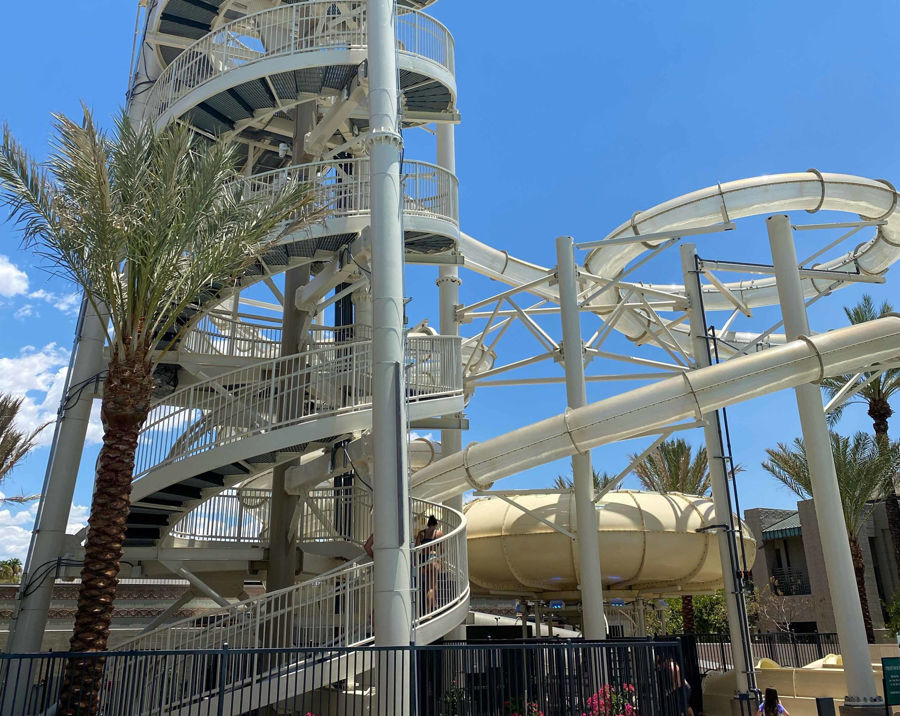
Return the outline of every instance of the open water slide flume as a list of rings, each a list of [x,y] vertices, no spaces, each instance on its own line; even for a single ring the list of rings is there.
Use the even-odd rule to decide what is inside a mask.
[[[682,421],[697,419],[727,405],[897,358],[900,353],[900,318],[892,316],[868,324],[835,330],[751,355],[739,356],[721,364],[685,373],[532,424],[481,443],[472,443],[463,451],[441,459],[419,471],[412,479],[415,494],[441,500],[469,489],[487,490],[496,480],[600,445],[654,433]],[[586,304],[601,317],[611,314],[626,296],[655,290],[684,296],[683,285],[630,284],[626,293],[615,281],[632,261],[685,233],[731,223],[735,219],[802,210],[812,213],[822,210],[852,213],[875,226],[875,236],[836,258],[807,267],[822,271],[847,273],[820,278],[812,273],[801,278],[804,295],[810,299],[841,287],[858,275],[880,277],[900,255],[900,219],[896,214],[897,193],[887,181],[813,171],[765,176],[716,185],[669,201],[639,213],[608,235],[588,256],[584,266],[589,273],[609,281]],[[558,301],[556,287],[539,281],[549,276],[548,269],[515,258],[462,234],[459,247],[468,268],[512,286],[528,286],[527,291],[544,299]],[[774,276],[759,279],[725,284],[726,292],[713,285],[704,286],[704,305],[707,310],[734,309],[734,295],[748,308],[779,303]],[[634,341],[645,339],[650,318],[639,310],[620,311],[614,327]],[[688,329],[675,325],[682,349],[691,352]],[[731,334],[726,337],[734,344],[750,341],[759,334]]]
[[[645,308],[629,307],[616,312],[616,307],[630,296],[630,303],[659,301],[658,293],[684,295],[683,284],[628,283],[627,288],[618,282],[630,263],[667,246],[681,232],[688,234],[701,230],[727,230],[735,220],[792,211],[849,213],[855,221],[871,221],[875,236],[834,258],[807,266],[822,272],[844,272],[879,278],[900,256],[900,217],[896,211],[897,193],[889,182],[850,175],[812,171],[769,175],[718,184],[678,197],[636,213],[608,235],[588,254],[583,267],[589,274],[609,282],[589,298],[586,306],[603,319],[614,318],[614,329],[638,343],[653,339],[648,333],[653,323]],[[525,290],[540,298],[558,302],[556,287],[538,281],[549,274],[548,268],[517,259],[462,232],[458,246],[468,269],[515,287],[532,284]],[[734,310],[733,297],[750,309],[779,303],[774,277],[767,276],[747,281],[723,282],[728,293],[711,284],[703,286],[705,310]],[[804,294],[808,300],[846,285],[853,278],[802,276]],[[719,335],[725,344],[740,346],[757,339],[758,333],[724,332]],[[686,353],[692,353],[687,328],[678,325],[671,327],[672,336]],[[769,335],[770,343],[784,342],[783,335]],[[727,243],[727,232],[719,236]]]

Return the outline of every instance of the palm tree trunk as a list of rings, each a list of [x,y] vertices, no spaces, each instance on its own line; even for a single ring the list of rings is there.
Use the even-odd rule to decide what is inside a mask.
[[[896,568],[900,571],[900,503],[895,490],[891,490],[885,499],[886,516],[894,550]],[[868,413],[873,420],[873,426],[876,440],[880,446],[889,446],[888,427],[888,419],[892,416],[893,412],[887,401],[871,402]]]
[[[106,650],[117,587],[127,519],[129,513],[133,470],[139,433],[149,411],[152,387],[152,374],[143,356],[131,354],[130,366],[111,360],[101,410],[104,427],[103,441],[98,458],[93,499],[89,521],[74,630],[70,643],[71,652],[97,652]],[[104,659],[100,658],[76,658],[68,659],[60,700],[60,715],[65,716],[76,714],[94,714],[98,711]]]
[[[868,643],[874,643],[874,632],[865,586],[865,565],[861,549],[858,541],[855,537],[851,537],[849,541],[857,586]]]
[[[681,597],[682,603],[682,633],[691,634],[695,633],[695,623],[693,597],[690,595],[684,595]]]
[[[894,490],[885,499],[886,511],[888,526],[894,550],[895,561],[898,571],[900,571],[900,500]]]

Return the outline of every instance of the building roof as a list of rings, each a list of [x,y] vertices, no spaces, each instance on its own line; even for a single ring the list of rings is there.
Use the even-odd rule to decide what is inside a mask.
[[[788,515],[777,521],[764,526],[762,536],[764,541],[775,539],[781,539],[794,536],[800,536],[802,533],[799,511],[785,511]]]

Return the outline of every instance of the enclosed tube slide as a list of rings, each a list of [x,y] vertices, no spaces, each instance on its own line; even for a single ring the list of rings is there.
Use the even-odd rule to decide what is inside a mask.
[[[464,450],[437,461],[417,472],[412,479],[415,495],[434,500],[442,500],[470,489],[488,489],[495,480],[608,443],[645,435],[682,421],[696,419],[725,406],[882,362],[896,360],[900,351],[900,315],[894,314],[878,320],[800,339],[772,349],[692,371],[551,417],[482,443],[472,443]]]
[[[868,220],[886,221],[874,231],[876,236],[838,257],[810,268],[881,276],[900,255],[900,218],[896,211],[897,193],[889,182],[842,174],[811,172],[769,175],[725,183],[690,193],[638,213],[603,239],[608,240],[709,226],[729,220],[801,210],[848,212]],[[459,249],[470,269],[512,286],[528,284],[546,275],[548,269],[516,258],[484,244],[465,234],[460,234]],[[663,243],[665,238],[594,248],[585,261],[585,269],[593,275],[610,280],[618,278],[629,263]],[[778,304],[777,291],[773,277],[725,284],[750,308]],[[648,339],[649,318],[639,309],[626,309],[617,319],[614,328],[636,342]],[[592,298],[588,305],[600,316],[610,314],[623,297],[622,288],[611,285]],[[731,310],[735,306],[715,286],[704,286],[704,302],[706,310]],[[842,287],[847,281],[803,278],[804,294],[810,297]],[[642,287],[683,295],[683,285],[635,284],[635,298],[640,297]],[[752,333],[727,332],[720,335],[724,342],[742,345],[756,338]],[[558,302],[556,287],[543,284],[528,290],[534,295]],[[673,332],[686,352],[691,353],[690,341],[683,326],[675,326]],[[778,343],[784,338],[772,336],[770,341]]]
[[[601,573],[608,596],[638,593],[651,598],[708,591],[722,586],[722,576],[716,531],[697,531],[715,524],[714,506],[710,499],[676,493],[665,494],[623,490],[608,493],[598,504]],[[466,505],[470,580],[474,593],[538,594],[545,598],[564,598],[577,595],[580,578],[577,551],[571,538],[537,518],[541,517],[561,529],[577,532],[574,494],[570,490],[547,494],[525,494],[515,497],[522,510],[494,497],[478,499]],[[748,564],[755,558],[756,546],[747,529],[742,527]]]

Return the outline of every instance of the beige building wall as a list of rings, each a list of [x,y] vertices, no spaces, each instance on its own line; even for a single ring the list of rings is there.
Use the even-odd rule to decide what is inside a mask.
[[[827,555],[823,554],[813,500],[805,500],[797,503],[801,536],[765,540],[762,533],[772,525],[790,516],[793,511],[762,508],[746,510],[745,520],[757,540],[759,547],[752,569],[753,582],[761,594],[759,625],[760,631],[776,631],[783,622],[815,622],[817,632],[834,632],[836,628],[825,566]],[[860,544],[866,566],[866,592],[877,640],[887,640],[882,608],[882,599],[890,599],[900,588],[900,576],[893,552],[884,505],[875,503],[859,538]],[[791,567],[798,565],[798,549],[802,549],[803,563],[809,583],[809,594],[774,596],[766,588],[776,571],[776,548],[789,556]]]

